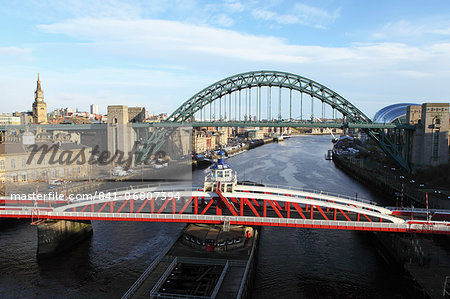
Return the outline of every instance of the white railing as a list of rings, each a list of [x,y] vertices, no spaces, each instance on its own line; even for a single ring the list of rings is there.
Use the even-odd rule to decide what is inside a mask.
[[[180,231],[180,232],[176,238],[167,246],[166,247],[164,251],[159,254],[141,275],[135,282],[127,291],[121,298],[122,299],[129,299],[138,289],[147,278],[154,269],[164,257],[178,239],[182,233],[182,231]]]
[[[247,281],[248,272],[250,271],[250,267],[253,262],[255,248],[257,240],[258,242],[257,238],[259,238],[259,235],[257,231],[256,232],[254,238],[250,255],[244,272],[243,277],[241,281],[238,293],[236,297],[237,299],[241,299],[243,295],[244,290],[246,281]]]
[[[450,276],[446,276],[444,282],[443,293],[443,297],[446,298],[450,297]]]
[[[177,257],[174,257],[173,261],[171,263],[160,278],[156,284],[155,284],[150,293],[150,298],[153,298],[157,296],[158,294],[159,296],[158,291],[172,271],[175,267],[177,263]]]
[[[225,276],[229,267],[229,263],[228,260],[224,267],[219,278],[213,291],[211,295],[211,299],[215,299],[221,286]]]
[[[325,195],[343,199],[346,199],[358,202],[360,202],[373,205],[378,205],[375,202],[365,199],[336,193],[318,190],[298,187],[294,187],[285,185],[280,185],[264,184],[264,187],[270,188],[281,189],[299,191],[307,193],[311,193],[321,195]],[[245,186],[252,187],[252,185],[238,185],[242,190]]]
[[[389,229],[398,230],[408,230],[431,231],[450,233],[450,222],[438,221],[433,222],[419,221],[400,223],[372,222],[343,221],[339,220],[325,220],[303,219],[258,217],[242,216],[203,215],[187,214],[161,214],[139,213],[125,213],[81,212],[68,212],[40,211],[40,217],[43,218],[47,217],[67,218],[105,219],[109,218],[122,219],[139,219],[152,221],[156,219],[161,220],[177,220],[189,222],[194,222],[211,221],[222,222],[228,220],[232,222],[245,223],[260,223],[261,225],[268,224],[272,225],[276,224],[285,225],[289,224],[308,225],[312,225],[327,228],[325,227],[335,226],[348,229],[357,228]],[[30,209],[24,210],[15,210],[11,211],[5,210],[0,210],[0,215],[15,215],[31,216],[34,209]]]

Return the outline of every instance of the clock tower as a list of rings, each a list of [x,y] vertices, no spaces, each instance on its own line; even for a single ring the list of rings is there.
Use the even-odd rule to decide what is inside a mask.
[[[33,105],[33,123],[36,124],[46,124],[48,123],[47,116],[47,106],[45,102],[44,101],[44,93],[41,88],[41,84],[39,74],[38,72],[37,87],[35,93],[35,99]]]

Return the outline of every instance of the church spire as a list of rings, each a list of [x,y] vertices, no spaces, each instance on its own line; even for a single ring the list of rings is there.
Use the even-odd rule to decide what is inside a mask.
[[[42,89],[41,88],[41,84],[39,72],[38,71],[37,86],[37,91],[41,91]]]
[[[44,101],[44,93],[41,87],[41,85],[40,76],[38,72],[37,83],[37,87],[35,93],[35,100],[33,104],[33,122],[36,124],[45,124],[48,122],[47,117],[47,106],[45,102]]]

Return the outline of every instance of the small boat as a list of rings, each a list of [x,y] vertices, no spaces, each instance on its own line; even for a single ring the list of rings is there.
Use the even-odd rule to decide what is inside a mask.
[[[328,150],[327,154],[325,154],[325,160],[332,160],[333,154],[333,150]]]

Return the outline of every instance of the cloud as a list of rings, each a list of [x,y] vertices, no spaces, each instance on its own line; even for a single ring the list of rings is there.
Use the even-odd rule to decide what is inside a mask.
[[[315,80],[335,90],[370,115],[383,106],[407,97],[408,100],[425,98],[442,100],[442,96],[450,93],[447,83],[450,78],[450,72],[446,66],[450,64],[450,43],[437,42],[414,46],[401,42],[351,43],[341,47],[295,44],[278,37],[243,33],[239,31],[189,23],[185,21],[173,21],[148,18],[84,17],[38,25],[39,34],[63,36],[64,44],[34,44],[33,51],[45,52],[51,58],[56,70],[46,77],[45,89],[49,102],[49,107],[68,106],[67,102],[83,104],[87,108],[89,104],[97,102],[102,105],[109,103],[129,103],[146,106],[152,111],[172,111],[196,92],[216,81],[233,74],[252,70],[269,69],[292,72]],[[8,78],[2,83],[6,75],[0,77],[0,83],[12,90],[11,86],[16,86],[15,90],[4,95],[17,105],[32,96],[33,86],[27,89],[17,85],[14,80],[22,83],[25,72],[13,77]],[[0,48],[11,53],[26,53],[31,50],[16,48],[7,50]],[[27,74],[33,84],[38,66]],[[79,62],[72,70],[68,66],[73,60]],[[267,19],[275,17],[268,11]],[[27,108],[32,104],[25,102]]]
[[[135,20],[100,19],[85,18],[71,20],[64,22],[37,26],[40,30],[47,33],[67,35],[80,40],[93,42],[91,47],[104,48],[105,53],[115,54],[127,52],[131,55],[152,59],[163,58],[168,59],[172,56],[175,60],[182,57],[188,61],[190,56],[195,56],[199,53],[210,57],[225,56],[240,60],[263,61],[300,61],[304,59],[294,46],[287,45],[281,39],[240,33],[232,30],[220,29],[208,26],[201,26],[175,21],[145,19]]]
[[[82,47],[91,47],[103,55],[122,55],[143,59],[162,61],[175,61],[181,64],[195,64],[216,59],[230,59],[238,61],[300,64],[304,63],[347,62],[351,64],[364,62],[368,64],[377,61],[373,66],[378,68],[382,65],[393,65],[408,61],[420,61],[437,55],[444,56],[450,54],[447,44],[436,44],[426,47],[413,47],[403,43],[354,43],[346,47],[329,47],[291,44],[280,38],[269,36],[263,36],[241,33],[233,30],[197,25],[175,21],[148,19],[122,20],[106,18],[101,19],[83,18],[70,20],[63,22],[37,26],[40,30],[47,33],[67,35],[79,40],[86,41]]]
[[[315,27],[325,27],[330,24],[334,22],[340,15],[340,8],[334,10],[334,11],[330,12],[326,10],[319,8],[299,3],[295,4],[295,5],[293,10],[295,14],[307,24],[311,24]]]
[[[390,22],[382,26],[383,27],[372,34],[372,37],[378,40],[390,40],[414,42],[422,42],[431,38],[440,37],[446,37],[450,36],[450,20],[444,19],[435,19],[417,20],[413,22],[404,19],[393,22]]]
[[[0,68],[5,67],[6,65],[10,66],[11,65],[26,63],[30,62],[32,59],[32,49],[30,48],[24,48],[16,47],[10,46],[12,47],[0,47]]]
[[[17,56],[18,56],[22,57],[27,56],[31,53],[31,49],[29,48],[10,47],[0,47],[0,55]]]
[[[214,17],[214,23],[220,26],[225,27],[229,27],[233,25],[234,24],[234,20],[230,18],[230,17],[225,14],[221,14]]]
[[[329,12],[323,9],[303,4],[298,3],[294,5],[291,14],[281,14],[271,10],[263,9],[252,9],[252,16],[257,19],[268,21],[273,21],[279,24],[284,25],[288,25],[299,24],[317,28],[325,28],[336,20],[340,15],[340,8],[333,11],[334,12]]]
[[[224,6],[231,12],[241,12],[245,10],[245,8],[243,4],[241,2],[232,0],[226,0]]]

